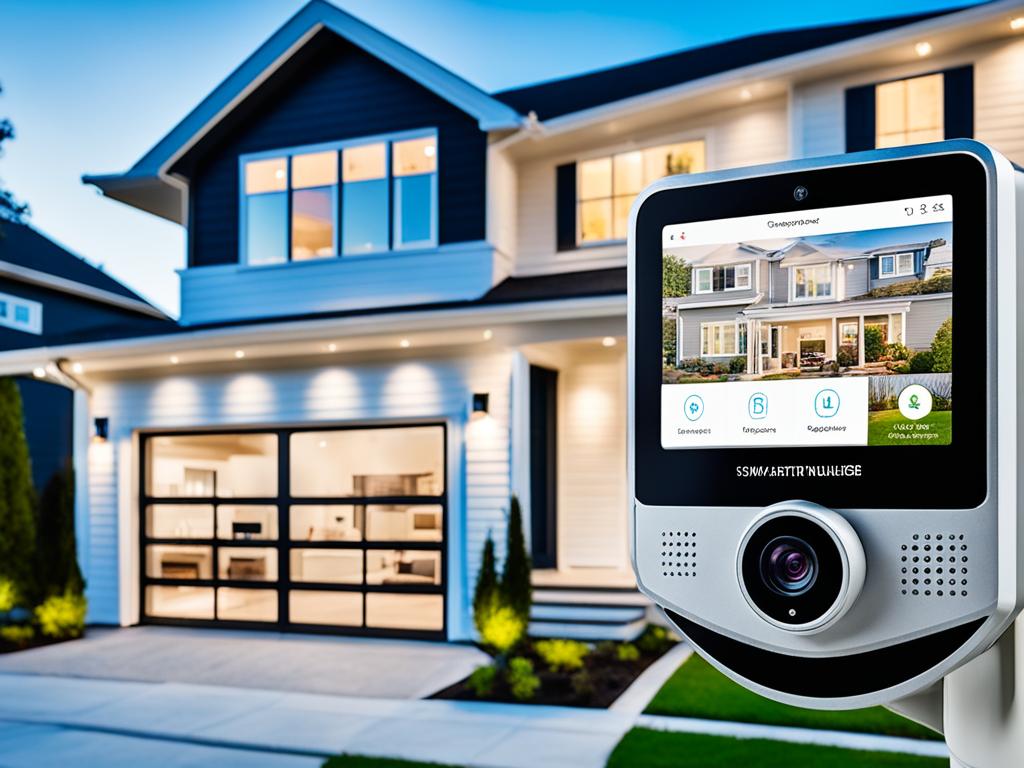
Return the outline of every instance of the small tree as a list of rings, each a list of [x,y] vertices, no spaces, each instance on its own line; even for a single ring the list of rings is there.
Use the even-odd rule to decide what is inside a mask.
[[[18,594],[24,599],[36,592],[33,571],[36,541],[34,500],[29,453],[24,431],[21,397],[16,382],[10,378],[2,378],[0,382],[0,579],[5,578],[13,582]]]
[[[663,356],[665,365],[675,366],[677,362],[677,322],[675,317],[667,317],[662,320],[663,326]]]
[[[474,623],[478,632],[483,636],[487,625],[488,617],[494,610],[498,599],[498,579],[495,560],[495,549],[493,540],[489,531],[483,550],[481,566],[477,576],[473,602],[473,611]]]
[[[690,294],[692,268],[681,259],[673,255],[665,253],[663,257],[663,298],[670,298],[686,296]]]
[[[931,349],[933,360],[933,372],[950,372],[952,368],[952,319],[948,318],[938,328],[932,342]]]
[[[517,498],[512,496],[507,535],[507,549],[501,581],[501,590],[504,603],[509,606],[524,623],[528,623],[532,601],[531,564],[526,548],[521,507]]]
[[[69,466],[54,473],[47,483],[40,497],[37,542],[37,563],[36,570],[40,591],[44,597],[66,593],[81,595],[84,588],[83,580],[77,563],[76,542],[74,524],[74,472]]]
[[[875,362],[883,355],[885,342],[881,329],[876,326],[864,326],[864,357],[866,362]]]

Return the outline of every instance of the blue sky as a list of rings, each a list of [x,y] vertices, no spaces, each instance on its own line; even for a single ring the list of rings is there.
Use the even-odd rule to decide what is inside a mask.
[[[184,233],[179,227],[105,199],[78,181],[83,173],[115,172],[128,168],[301,5],[301,0],[157,0],[142,2],[59,0],[16,3],[0,0],[3,22],[0,26],[0,115],[12,118],[19,135],[0,160],[0,179],[32,207],[32,224],[173,313],[178,309],[176,270],[184,266]],[[335,3],[486,89],[501,89],[766,30],[916,12],[965,4],[954,0],[862,0],[855,4],[734,0],[728,4],[649,0],[339,0]]]

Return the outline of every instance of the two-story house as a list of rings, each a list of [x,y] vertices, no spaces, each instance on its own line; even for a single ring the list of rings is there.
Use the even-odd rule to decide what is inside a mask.
[[[689,295],[665,299],[668,317],[676,321],[676,364],[685,367],[692,361],[742,362],[731,371],[753,378],[790,369],[815,368],[834,363],[845,369],[866,364],[864,328],[877,327],[881,344],[902,345],[912,352],[928,348],[939,326],[952,315],[952,226],[944,224],[871,233],[851,233],[823,238],[802,238],[726,245],[703,249],[683,248],[678,250],[692,276]],[[881,234],[887,241],[880,246],[870,242]],[[913,235],[917,241],[901,240],[901,236]]]
[[[538,588],[535,633],[627,637],[644,619],[628,565],[625,425],[625,226],[632,197],[659,176],[950,137],[975,136],[1024,162],[1024,3],[998,2],[963,10],[764,34],[491,95],[322,0],[314,0],[293,17],[127,172],[85,179],[114,199],[187,227],[180,324],[169,334],[0,354],[0,370],[29,370],[67,358],[88,390],[77,416],[77,464],[89,481],[77,500],[79,536],[92,622],[128,625],[143,622],[467,639],[473,636],[469,602],[484,540],[491,532],[501,552],[509,497],[516,493],[525,508]],[[796,251],[771,264],[767,255],[751,253],[748,268],[709,264],[696,283],[753,292],[764,264],[784,276],[763,310],[782,312],[808,291],[826,290],[817,265],[796,262]],[[926,258],[862,254],[850,274],[877,260],[880,279],[933,268],[937,247]],[[781,315],[763,319],[770,348],[750,365],[770,366],[801,346],[770,339]],[[894,339],[912,326],[901,306],[836,317],[886,316]],[[761,311],[748,296],[725,309],[730,317]],[[683,344],[699,343],[684,320]],[[88,441],[97,419],[106,430]]]

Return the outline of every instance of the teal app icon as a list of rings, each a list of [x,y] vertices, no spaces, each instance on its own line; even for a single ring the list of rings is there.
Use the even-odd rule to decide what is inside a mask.
[[[766,418],[768,410],[768,399],[764,393],[758,392],[751,395],[748,404],[748,414],[751,419],[757,420]]]

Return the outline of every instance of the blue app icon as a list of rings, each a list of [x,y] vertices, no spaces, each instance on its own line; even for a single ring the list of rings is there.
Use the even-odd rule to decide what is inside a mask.
[[[766,418],[768,409],[768,399],[764,393],[758,392],[751,396],[748,402],[748,413],[750,418],[756,420]]]
[[[835,416],[839,409],[840,403],[840,399],[838,393],[832,389],[822,389],[815,395],[814,404],[815,413],[821,418],[830,418]]]
[[[690,395],[684,402],[683,411],[688,420],[693,421],[700,419],[704,411],[704,404],[702,399],[697,395]]]

